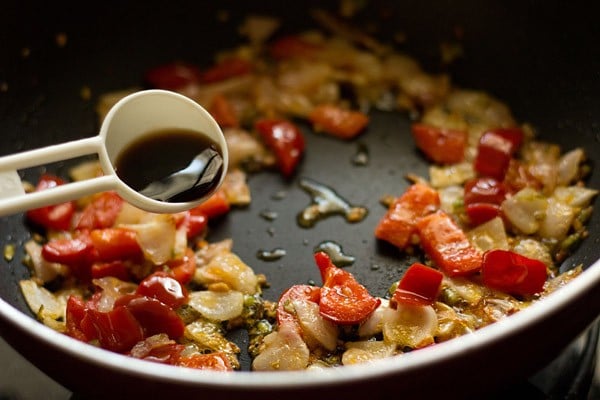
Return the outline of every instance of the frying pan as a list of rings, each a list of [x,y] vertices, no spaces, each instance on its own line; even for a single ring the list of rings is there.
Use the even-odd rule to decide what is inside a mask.
[[[15,259],[3,262],[0,283],[0,332],[7,342],[47,374],[71,390],[89,397],[129,397],[166,395],[219,396],[226,398],[297,398],[334,396],[384,398],[396,392],[406,398],[457,397],[485,393],[529,375],[552,359],[600,314],[600,217],[596,211],[589,222],[590,235],[560,267],[563,271],[583,263],[584,274],[555,295],[513,316],[470,335],[368,366],[345,367],[327,372],[249,373],[216,374],[152,364],[96,349],[56,333],[33,320],[16,283],[30,274],[20,261],[21,246],[31,236],[22,215],[3,218],[0,227],[1,243],[18,245]],[[215,51],[240,44],[237,26],[248,13],[276,15],[284,20],[279,33],[294,32],[314,25],[308,10],[315,5],[334,9],[337,3],[301,2],[168,2],[120,3],[107,1],[90,6],[20,2],[4,2],[0,27],[0,154],[7,154],[98,134],[94,103],[102,93],[141,85],[145,70],[177,59],[208,66]],[[446,68],[457,86],[484,90],[508,103],[518,120],[533,123],[544,139],[559,144],[564,151],[583,145],[593,167],[588,186],[600,189],[600,95],[600,50],[597,45],[600,33],[592,11],[578,2],[481,2],[373,1],[363,14],[378,21],[379,38],[391,38],[395,32],[404,32],[407,40],[400,48],[414,56],[430,71]],[[427,166],[409,139],[410,118],[400,113],[374,112],[368,130],[356,140],[345,142],[313,133],[305,126],[307,153],[295,178],[285,181],[277,173],[263,172],[249,177],[253,203],[210,226],[210,240],[234,237],[234,251],[256,271],[267,275],[270,285],[263,296],[274,301],[290,284],[320,280],[312,255],[314,246],[331,239],[357,260],[348,268],[372,293],[382,296],[413,259],[373,239],[373,228],[385,211],[378,202],[383,193],[401,194],[407,186],[404,175],[409,171],[426,177]],[[309,230],[296,225],[296,214],[311,201],[297,183],[303,176],[328,185],[353,204],[366,206],[370,212],[364,221],[352,225],[337,217],[327,218]],[[440,65],[439,44],[453,35],[457,28],[461,30],[464,55],[449,67]],[[361,143],[369,149],[369,165],[362,167],[353,166],[350,160]],[[257,259],[257,251],[284,248],[287,254],[276,262]],[[52,172],[66,176],[70,161],[44,167]],[[25,179],[36,181],[40,168],[21,172]],[[259,217],[264,210],[278,213],[273,221]],[[243,349],[248,340],[242,331],[235,338]],[[242,365],[248,370],[249,356],[242,352]]]

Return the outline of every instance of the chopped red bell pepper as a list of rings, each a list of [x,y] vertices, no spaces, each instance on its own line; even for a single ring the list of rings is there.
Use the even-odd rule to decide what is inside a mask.
[[[464,203],[466,212],[472,225],[479,225],[501,215],[501,204],[506,197],[506,188],[503,182],[497,180],[491,177],[480,177],[469,180],[465,183],[464,190]]]
[[[460,162],[464,159],[464,155],[467,142],[467,132],[462,130],[439,128],[434,126],[421,123],[414,123],[411,128],[412,134],[417,147],[426,155],[426,157],[439,164],[452,164]]]
[[[484,254],[482,268],[482,280],[485,286],[512,294],[519,295],[533,295],[542,292],[547,278],[547,269],[545,264],[538,260],[526,257],[517,253],[510,251],[497,249],[488,251]]]
[[[494,218],[502,215],[501,209],[500,205],[489,203],[471,203],[466,206],[465,209],[471,225],[476,226],[484,223],[493,219]]]
[[[434,303],[439,293],[443,276],[441,272],[437,270],[419,263],[413,263],[406,271],[399,283],[391,299],[391,305],[397,304],[430,305]]]
[[[323,282],[319,303],[319,312],[325,318],[337,324],[356,324],[361,322],[367,318],[381,303],[380,299],[372,296],[365,287],[358,282],[352,274],[334,265],[328,255],[324,252],[317,252],[314,257],[321,274]]]
[[[117,278],[123,281],[130,281],[131,275],[128,268],[124,262],[120,260],[116,260],[111,262],[98,262],[94,263],[91,267],[91,278],[97,279],[109,276]]]
[[[511,159],[523,140],[523,132],[518,128],[512,129],[496,129],[485,132],[481,137],[478,145],[477,154],[474,163],[475,170],[480,174],[484,176],[489,176],[503,181]]]
[[[96,260],[96,253],[91,239],[88,234],[83,232],[74,238],[59,238],[50,240],[42,246],[42,256],[46,261],[64,264],[69,266],[73,266],[85,264],[89,264]]]
[[[104,312],[88,308],[80,324],[83,332],[92,338],[97,338],[102,348],[117,352],[125,352],[129,350],[138,342],[144,339],[144,332],[141,325],[128,308],[123,306],[117,306],[110,311]]]
[[[178,61],[158,66],[149,70],[145,75],[145,80],[148,85],[154,88],[176,91],[190,85],[196,85],[200,83],[202,74],[198,66],[185,62]]]
[[[209,113],[222,128],[229,127],[240,127],[239,119],[234,108],[227,98],[222,94],[218,92],[213,98],[208,108]]]
[[[172,276],[182,285],[189,283],[192,279],[196,270],[196,260],[194,252],[191,248],[187,247],[185,255],[181,259],[171,260],[166,263],[169,268]]]
[[[439,211],[421,218],[416,224],[422,247],[427,255],[432,259],[437,266],[443,270],[448,276],[467,275],[479,271],[481,267],[482,259],[482,254],[471,244],[463,231],[452,219],[449,215],[442,211]]]
[[[289,36],[281,37],[269,45],[269,54],[274,58],[279,60],[293,58],[299,58],[304,60],[308,59],[312,59],[321,48],[319,45],[310,42],[299,36],[291,35]]]
[[[287,178],[293,174],[303,156],[305,148],[305,142],[303,134],[299,128],[289,120],[273,118],[264,118],[255,122],[255,128],[260,134],[268,148],[274,152],[278,167],[283,176]]]
[[[74,215],[76,207],[74,201],[69,201],[64,203],[28,210],[26,214],[27,219],[33,223],[47,229],[60,230],[68,230],[71,226],[72,219]],[[64,180],[53,175],[47,174],[43,174],[39,180],[35,190],[40,191],[52,188],[64,184]]]
[[[506,189],[504,183],[493,178],[489,177],[482,177],[478,178],[474,178],[466,182],[464,186],[464,204],[467,205],[474,203],[488,203],[500,205],[506,198]]]
[[[87,343],[91,338],[84,333],[81,328],[81,322],[85,316],[86,312],[86,305],[82,298],[72,295],[70,295],[67,300],[65,317],[66,329],[66,334],[76,339]]]
[[[185,328],[185,324],[176,312],[170,307],[158,299],[138,294],[123,295],[115,301],[114,309],[125,308],[134,316],[142,329],[144,338],[161,333],[165,333],[172,339],[178,339],[183,335]]]
[[[187,302],[188,296],[187,289],[178,282],[174,277],[163,271],[157,271],[146,277],[139,283],[136,292],[138,294],[157,299],[171,308],[175,309]]]
[[[106,228],[104,229],[95,229],[90,232],[90,238],[98,255],[98,260],[106,262],[128,259],[141,259],[143,256],[143,252],[137,240],[137,234],[135,231],[123,228]]]
[[[211,195],[211,196],[202,203],[188,211],[193,216],[204,216],[209,219],[216,218],[225,214],[230,210],[231,206],[225,192],[221,187]]]
[[[408,247],[411,243],[411,238],[416,232],[416,221],[421,217],[436,211],[439,207],[440,201],[438,192],[425,184],[417,183],[410,186],[403,195],[396,199],[390,206],[387,212],[382,218],[376,227],[375,232],[376,238],[386,241],[402,249]]]
[[[227,57],[211,67],[201,72],[200,81],[205,84],[218,82],[238,76],[243,76],[253,71],[253,64],[248,60],[237,57]]]
[[[312,122],[314,131],[322,131],[342,139],[352,139],[364,130],[369,121],[369,117],[364,113],[359,111],[346,109],[336,105],[328,104],[322,104],[315,107],[307,118]]]
[[[108,228],[113,226],[123,206],[124,201],[115,191],[109,191],[97,194],[93,201],[86,206],[82,212],[76,225],[76,229],[95,229]]]

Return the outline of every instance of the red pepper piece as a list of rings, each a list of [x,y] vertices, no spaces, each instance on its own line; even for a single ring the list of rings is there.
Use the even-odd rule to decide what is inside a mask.
[[[220,126],[224,128],[227,127],[239,127],[240,123],[237,115],[235,110],[227,98],[222,94],[218,92],[213,98],[209,106],[208,110],[211,115]]]
[[[476,158],[474,162],[474,168],[479,174],[492,177],[499,180],[503,180],[512,157],[520,145],[523,139],[523,133],[519,128],[512,129],[496,129],[485,132],[481,137],[478,146],[478,150]]]
[[[72,219],[74,215],[76,207],[73,201],[62,203],[26,211],[26,216],[28,220],[47,229],[60,230],[68,230],[71,226]],[[65,181],[53,175],[47,174],[43,174],[39,180],[35,190],[40,191],[63,185]]]
[[[465,234],[449,215],[442,211],[421,218],[416,224],[422,247],[426,253],[434,262],[439,267],[449,276],[466,275],[473,273],[480,270],[482,261],[482,255],[469,241]]]
[[[185,255],[180,259],[168,261],[167,265],[171,271],[171,275],[182,285],[189,283],[192,279],[196,270],[196,260],[194,252],[191,248],[187,248]]]
[[[319,252],[315,254],[315,260],[322,276],[323,284],[321,291],[319,306],[320,314],[325,318],[337,324],[354,324],[359,323],[367,318],[380,304],[381,300],[370,295],[368,291],[364,286],[357,282],[353,275],[346,271],[334,265],[327,254],[323,252]]]
[[[402,249],[410,245],[412,235],[416,233],[416,221],[421,217],[435,211],[439,208],[440,201],[438,192],[429,186],[419,183],[410,186],[403,195],[396,199],[390,206],[387,212],[382,218],[376,227],[375,232],[376,238],[386,241]]]
[[[399,283],[392,297],[391,302],[392,305],[400,303],[406,304],[423,305],[430,305],[434,303],[440,290],[443,274],[437,270],[419,263],[413,263],[406,271]]]
[[[504,183],[493,178],[489,177],[481,177],[472,179],[466,182],[464,188],[464,204],[466,205],[474,203],[488,203],[500,205],[506,197],[506,189]]]
[[[92,241],[87,233],[83,233],[74,238],[65,238],[53,239],[49,241],[42,246],[42,256],[46,261],[59,263],[71,266],[76,266],[93,262],[95,258],[95,250]]]
[[[144,332],[141,325],[128,308],[122,306],[118,306],[108,312],[101,312],[94,309],[87,309],[85,317],[81,321],[82,330],[85,332],[93,332],[93,337],[98,339],[102,348],[117,352],[125,352],[129,350],[138,342],[144,339]]]
[[[97,279],[105,277],[110,276],[117,278],[123,281],[129,281],[131,276],[130,275],[129,270],[124,262],[120,260],[109,262],[102,262],[94,263],[91,268],[91,278]]]
[[[202,74],[199,68],[195,65],[189,63],[177,61],[159,66],[151,69],[145,74],[145,80],[148,85],[154,88],[176,91],[190,85],[196,85],[200,83]]]
[[[280,171],[285,178],[290,177],[295,171],[304,154],[305,144],[304,137],[300,129],[290,121],[284,119],[266,118],[255,121],[255,128],[260,134],[268,148],[273,151]]]
[[[465,207],[466,213],[469,218],[470,223],[475,226],[479,225],[491,220],[496,217],[501,216],[501,208],[499,205],[488,203],[473,203],[469,204]]]
[[[67,300],[66,311],[66,333],[67,335],[84,342],[88,342],[91,338],[84,333],[81,328],[81,322],[85,316],[86,312],[86,306],[84,301],[80,298],[71,294]]]
[[[176,279],[165,272],[161,271],[157,271],[143,279],[139,284],[136,293],[149,297],[157,299],[171,308],[175,309],[187,302],[188,295],[187,291]]]
[[[113,226],[122,208],[124,200],[115,192],[111,191],[98,194],[91,203],[85,207],[76,225],[76,229],[97,229],[108,228]]]
[[[248,60],[236,57],[230,57],[222,60],[213,66],[201,73],[200,79],[201,83],[213,83],[223,81],[230,78],[238,76],[243,76],[253,71],[253,64]]]
[[[460,162],[464,159],[464,154],[467,142],[467,131],[452,129],[445,129],[420,123],[414,123],[411,128],[412,134],[417,147],[430,159],[435,162],[441,164],[452,164]]]
[[[512,294],[521,295],[532,295],[542,292],[547,278],[547,269],[545,264],[538,260],[532,259],[511,251],[501,250],[491,250],[484,253],[482,268],[482,278],[483,282],[486,286]]]
[[[269,53],[273,58],[278,59],[300,58],[304,60],[313,58],[320,49],[321,47],[306,40],[299,36],[290,35],[278,39],[269,46]]]
[[[142,250],[136,239],[137,235],[135,231],[123,228],[107,228],[105,229],[96,229],[90,232],[90,238],[98,254],[98,260],[107,262],[126,259],[139,259],[144,256]]]
[[[369,121],[369,117],[364,113],[359,111],[346,109],[335,105],[327,104],[322,104],[315,107],[308,117],[316,131],[322,131],[342,139],[352,139],[365,129]]]
[[[114,309],[125,308],[135,317],[142,329],[144,337],[148,337],[156,334],[163,333],[167,334],[172,339],[179,339],[183,334],[185,329],[185,325],[177,313],[169,306],[157,299],[137,294],[123,295],[115,302]]]
[[[216,218],[225,214],[230,210],[231,206],[223,189],[219,189],[214,193],[205,201],[199,205],[193,208],[189,211],[192,216],[204,216],[209,219]]]

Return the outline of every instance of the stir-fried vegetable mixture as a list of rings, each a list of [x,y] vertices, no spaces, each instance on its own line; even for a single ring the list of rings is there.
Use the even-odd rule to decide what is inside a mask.
[[[448,76],[427,73],[416,60],[341,23],[331,15],[318,11],[314,17],[328,29],[277,37],[278,20],[256,16],[245,21],[248,43],[219,53],[209,68],[179,61],[151,68],[143,78],[148,86],[182,92],[207,108],[225,132],[230,154],[229,172],[222,187],[208,202],[188,211],[171,215],[156,215],[132,207],[112,191],[27,212],[27,219],[45,230],[45,237],[35,236],[25,245],[32,278],[20,283],[29,306],[43,323],[78,340],[140,359],[186,367],[227,371],[238,369],[240,348],[226,338],[229,331],[241,328],[248,330],[253,370],[293,370],[354,364],[400,354],[465,335],[525,308],[578,275],[580,267],[559,275],[557,266],[586,235],[586,226],[597,191],[586,187],[585,151],[579,147],[564,153],[557,145],[538,140],[532,127],[515,120],[508,106],[484,92],[455,87]],[[380,194],[385,205],[373,236],[409,253],[422,255],[421,262],[410,265],[386,293],[371,293],[348,270],[334,264],[324,251],[313,255],[323,281],[315,285],[299,284],[290,287],[275,303],[264,299],[260,291],[268,282],[235,253],[233,240],[210,242],[208,222],[252,201],[245,177],[266,168],[278,168],[284,180],[293,177],[306,149],[300,120],[317,132],[346,141],[363,134],[373,107],[416,115],[409,134],[430,166],[427,178],[406,173],[410,183],[404,194]],[[82,180],[100,173],[94,161],[74,168],[69,179]],[[98,108],[101,117],[127,91],[103,95]],[[66,177],[43,175],[35,191],[63,184]]]

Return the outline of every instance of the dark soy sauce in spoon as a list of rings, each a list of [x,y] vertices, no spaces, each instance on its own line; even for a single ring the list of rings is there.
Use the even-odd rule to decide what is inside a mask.
[[[154,131],[149,132],[127,146],[119,155],[115,164],[115,170],[118,177],[133,189],[150,198],[166,202],[185,202],[198,200],[214,189],[218,185],[224,169],[222,153],[218,144],[209,138],[191,130],[174,128]]]

